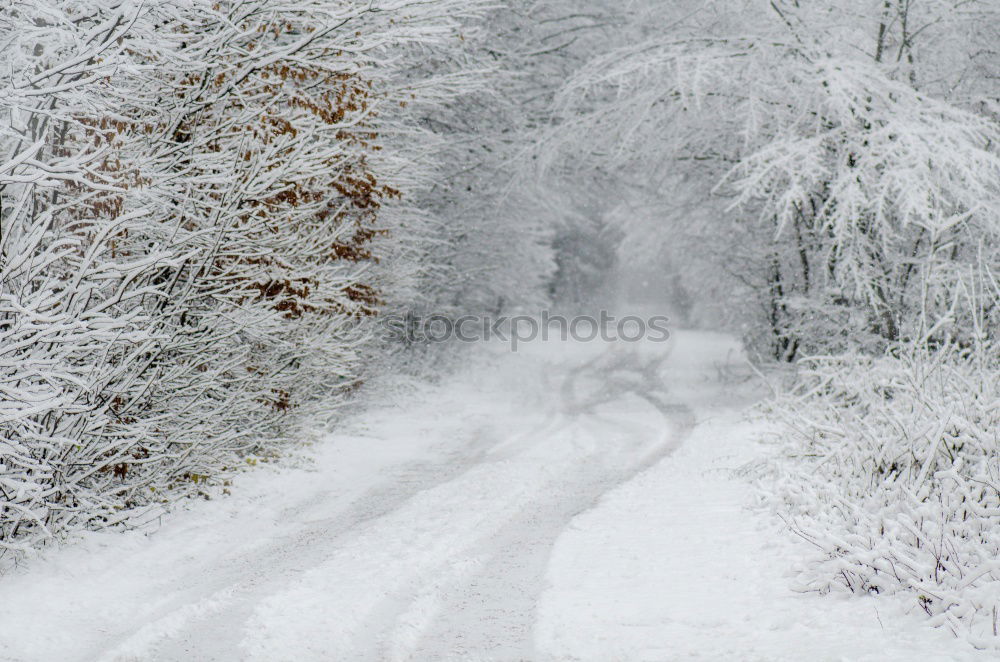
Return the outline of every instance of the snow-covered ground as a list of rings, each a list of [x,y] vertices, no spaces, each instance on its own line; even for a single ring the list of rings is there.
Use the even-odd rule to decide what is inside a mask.
[[[885,600],[796,594],[786,573],[802,550],[767,515],[747,510],[752,490],[731,471],[754,459],[753,427],[739,415],[750,401],[747,384],[738,384],[739,354],[730,338],[682,332],[670,345],[535,344],[514,355],[494,346],[469,359],[466,371],[416,395],[397,391],[344,425],[297,468],[266,467],[238,478],[230,498],[194,504],[146,532],[90,534],[76,544],[53,549],[0,580],[0,659],[24,661],[121,660],[686,660],[967,660],[986,658]]]

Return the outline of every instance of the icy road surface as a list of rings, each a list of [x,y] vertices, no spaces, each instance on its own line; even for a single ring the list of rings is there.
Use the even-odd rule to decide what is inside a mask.
[[[405,660],[955,660],[985,658],[886,601],[795,594],[786,573],[802,550],[766,516],[747,510],[751,489],[730,471],[755,458],[752,426],[740,421],[747,388],[732,385],[742,361],[731,339],[707,334],[679,334],[670,345],[535,344],[516,354],[489,347],[460,374],[420,393],[387,395],[316,448],[307,467],[257,470],[239,478],[230,498],[193,504],[146,532],[91,534],[79,543],[50,551],[0,580],[0,659],[35,662],[183,660],[326,661]]]

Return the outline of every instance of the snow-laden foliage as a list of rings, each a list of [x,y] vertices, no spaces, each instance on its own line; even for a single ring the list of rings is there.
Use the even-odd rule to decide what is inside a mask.
[[[673,170],[709,182],[725,207],[702,234],[714,239],[714,251],[701,251],[733,285],[733,301],[756,319],[747,337],[761,354],[790,361],[801,354],[860,346],[874,351],[898,340],[936,341],[961,330],[965,321],[950,318],[956,277],[985,264],[996,266],[1000,252],[1000,126],[986,68],[997,61],[988,24],[998,16],[988,3],[932,4],[870,2],[850,12],[833,0],[823,3],[721,3],[664,10],[674,18],[660,35],[594,59],[566,84],[557,102],[562,122],[550,143],[549,160],[586,154],[618,167],[623,183],[662,196],[663,172]],[[691,229],[682,214],[667,214],[675,223],[661,229],[664,242]],[[735,239],[719,250],[719,238],[727,233]],[[830,11],[840,17],[829,31]]]
[[[459,43],[460,20],[476,10],[476,3],[441,0],[430,2],[295,1],[125,3],[110,1],[9,3],[0,14],[0,46],[5,64],[0,83],[0,550],[21,550],[68,527],[113,525],[172,495],[196,492],[207,479],[253,453],[272,453],[288,436],[294,418],[354,385],[387,272],[378,262],[381,236],[414,215],[398,202],[402,189],[426,181],[433,169],[397,146],[408,132],[407,101],[439,101],[462,91],[439,80],[404,78],[398,58],[400,49],[446,50]]]
[[[798,389],[768,406],[770,416],[781,423],[773,439],[778,456],[763,486],[794,531],[816,548],[798,574],[803,591],[844,590],[856,593],[903,594],[931,617],[932,624],[945,626],[979,646],[998,647],[1000,596],[1000,391],[1000,368],[997,347],[981,349],[992,354],[992,363],[951,345],[934,353],[920,352],[880,357],[852,355],[811,360],[804,365]]]

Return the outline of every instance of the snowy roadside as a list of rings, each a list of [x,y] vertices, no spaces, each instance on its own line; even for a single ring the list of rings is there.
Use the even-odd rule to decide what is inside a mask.
[[[231,496],[211,501],[181,503],[159,523],[138,531],[84,532],[67,544],[46,549],[0,580],[0,660],[26,662],[165,659],[154,651],[164,641],[210,617],[238,605],[240,592],[284,583],[301,570],[321,561],[327,551],[327,539],[358,520],[378,517],[413,494],[460,469],[464,455],[478,452],[462,444],[496,412],[492,404],[472,397],[461,382],[417,393],[408,388],[389,388],[375,398],[371,420],[350,420],[335,434],[302,455],[275,465],[262,465],[235,478]],[[216,659],[212,651],[192,651],[188,659]],[[219,633],[217,639],[241,635],[238,622],[231,633]],[[240,659],[236,650],[223,659]],[[462,416],[447,416],[449,407]],[[420,406],[432,398],[435,407]]]
[[[692,404],[698,423],[681,448],[650,469],[605,496],[598,506],[574,519],[554,547],[547,577],[549,585],[540,601],[535,640],[540,660],[743,660],[776,661],[821,660],[858,662],[928,660],[952,661],[993,659],[942,630],[929,627],[924,613],[905,613],[898,599],[795,593],[792,569],[808,550],[773,517],[754,508],[754,488],[739,472],[764,453],[755,440],[764,424],[748,422],[743,414],[747,403],[737,392],[721,400],[699,352],[720,352],[703,343],[691,347],[672,365],[688,369],[672,391],[675,397]]]
[[[50,550],[16,573],[0,578],[0,659],[20,662],[135,661],[522,660],[832,660],[987,659],[882,600],[794,594],[788,571],[803,550],[768,517],[748,510],[753,488],[728,471],[758,457],[751,426],[740,415],[752,399],[746,384],[726,385],[718,376],[738,371],[741,356],[733,340],[713,333],[679,333],[673,346],[614,347],[595,343],[535,344],[514,355],[500,346],[470,356],[463,370],[438,385],[383,398],[330,437],[302,467],[269,467],[240,476],[230,498],[195,504],[166,518],[155,532],[89,534],[78,544]]]

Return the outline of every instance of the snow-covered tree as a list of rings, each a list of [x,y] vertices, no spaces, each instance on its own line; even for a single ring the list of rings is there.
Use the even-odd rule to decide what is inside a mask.
[[[954,289],[973,270],[996,264],[1000,209],[995,87],[987,77],[996,56],[989,46],[997,14],[989,3],[828,3],[697,3],[660,12],[664,30],[655,37],[595,59],[567,84],[558,103],[564,120],[555,144],[618,164],[624,181],[636,180],[647,189],[667,167],[712,183],[714,194],[726,203],[709,235],[731,232],[738,239],[722,252],[720,265],[734,266],[729,251],[749,254],[738,276],[759,299],[759,345],[774,357],[787,358],[865,337],[870,348],[903,339],[935,341],[961,330],[953,315]],[[838,16],[836,29],[827,29],[832,14]]]
[[[540,177],[532,147],[551,122],[551,99],[561,84],[596,51],[616,42],[622,22],[622,6],[606,0],[563,0],[541,3],[530,0],[510,0],[495,7],[463,31],[463,48],[425,66],[439,72],[474,70],[486,71],[485,86],[449,101],[443,110],[434,105],[423,116],[423,124],[441,137],[439,177],[421,199],[421,206],[434,216],[427,228],[427,251],[419,295],[421,304],[443,310],[495,312],[510,307],[535,306],[546,301],[556,288],[558,245],[566,245],[582,230],[577,226],[597,196],[584,181],[568,180],[554,170]]]

